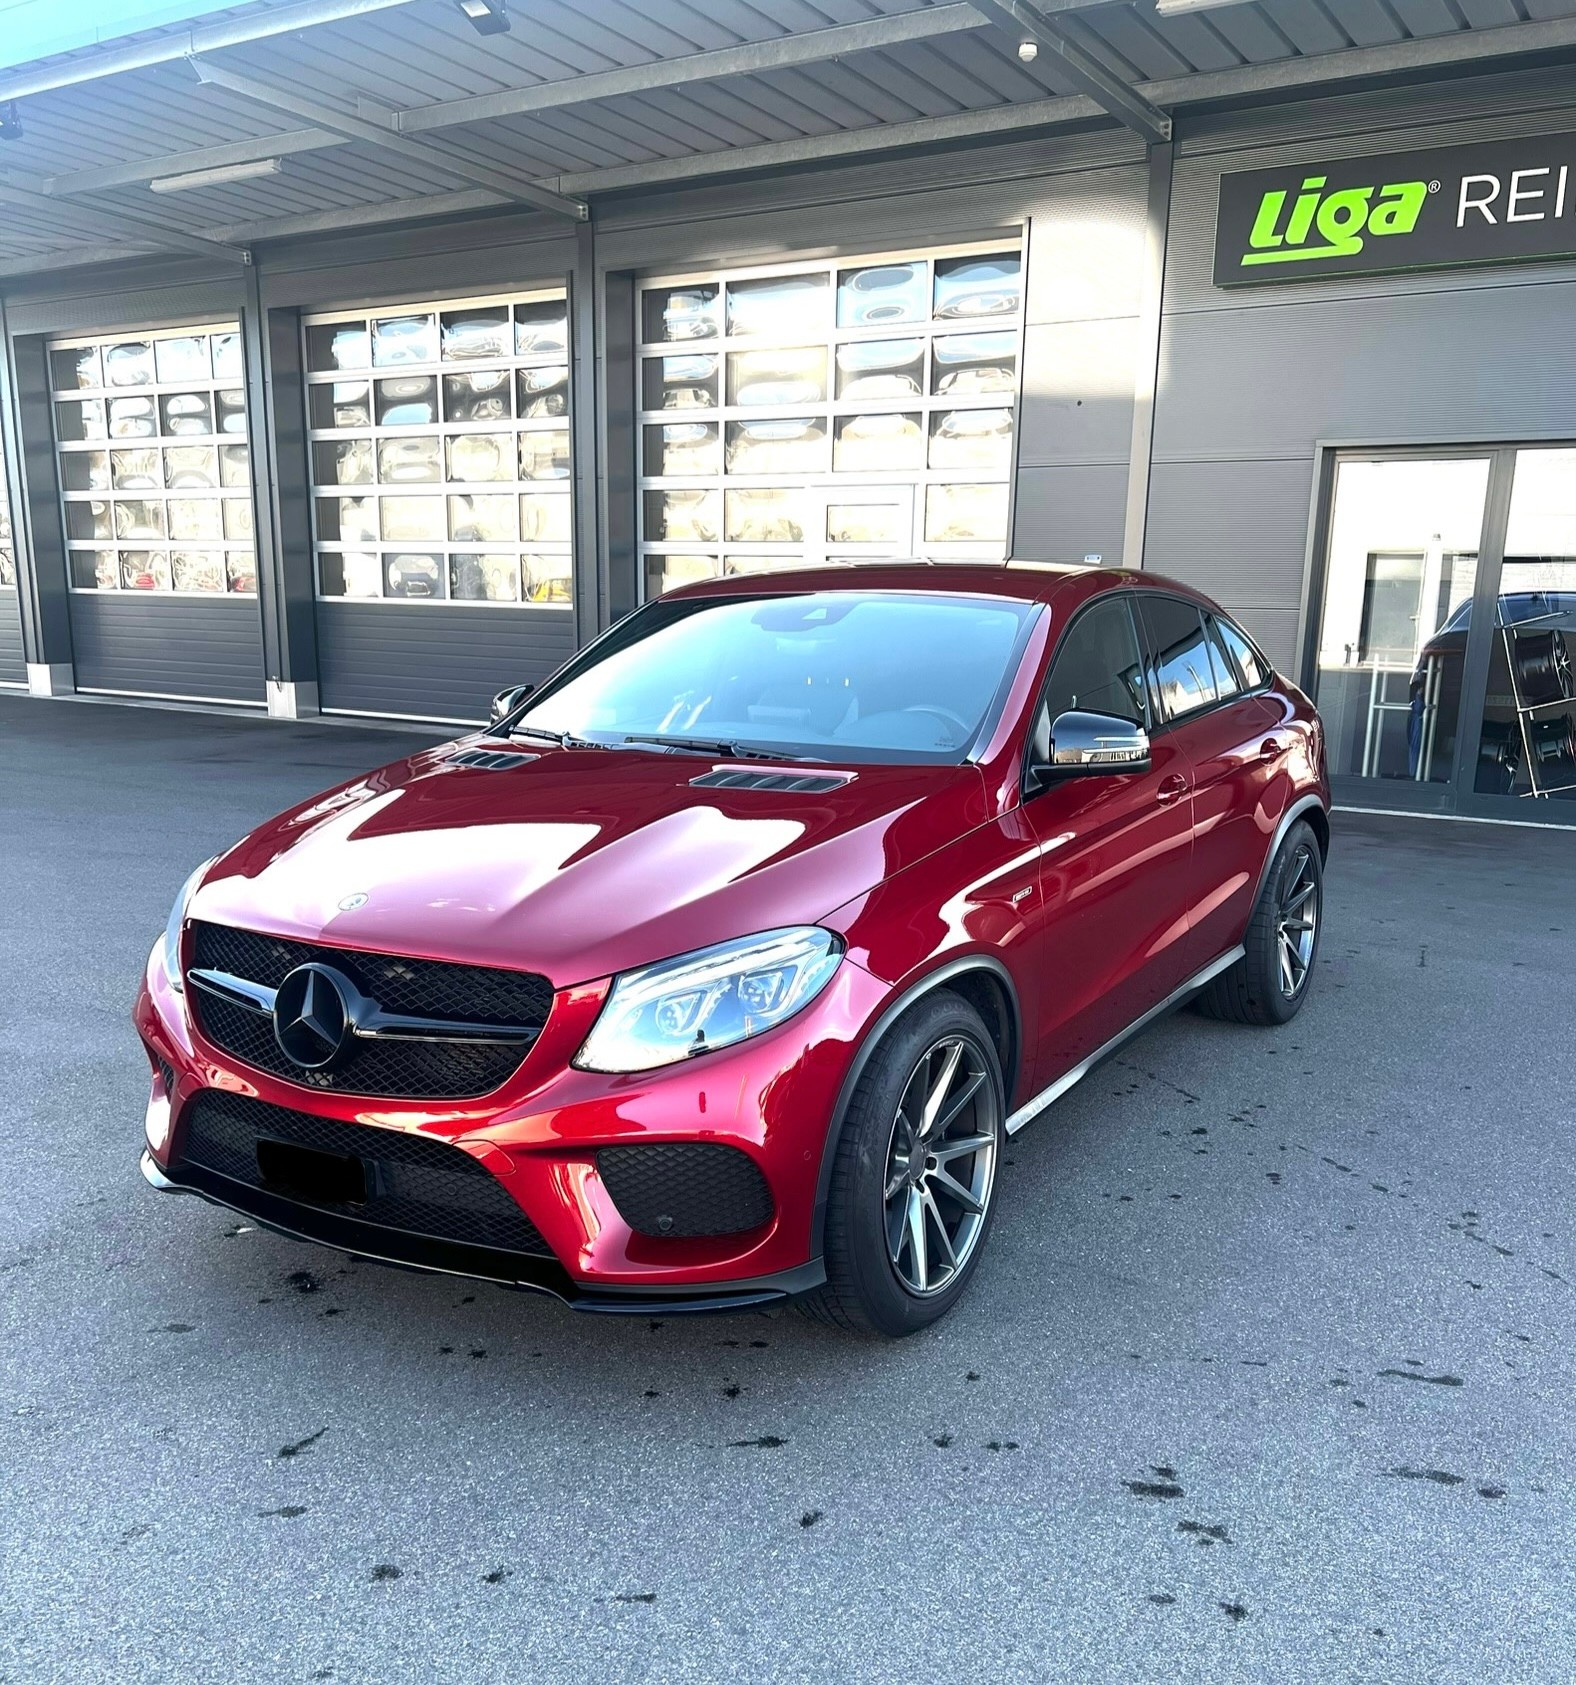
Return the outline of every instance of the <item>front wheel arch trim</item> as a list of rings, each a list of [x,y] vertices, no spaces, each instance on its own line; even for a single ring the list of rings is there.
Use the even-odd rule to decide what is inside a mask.
[[[988,954],[971,954],[953,959],[923,974],[888,1004],[866,1032],[842,1082],[824,1143],[812,1216],[810,1258],[819,1258],[823,1253],[825,1217],[833,1169],[851,1098],[865,1069],[887,1031],[910,1008],[930,994],[946,989],[949,982],[971,973],[985,973],[1000,988],[1007,1011],[1007,1056],[1002,1059],[1004,1103],[1010,1108],[1015,1081],[1015,1068],[1021,1060],[1022,1038],[1021,1014],[1016,988],[1005,964]]]

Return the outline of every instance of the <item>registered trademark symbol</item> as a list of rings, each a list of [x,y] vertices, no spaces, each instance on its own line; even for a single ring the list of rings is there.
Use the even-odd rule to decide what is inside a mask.
[[[1431,194],[1440,191],[1440,181],[1436,179],[1428,182],[1428,190]]]

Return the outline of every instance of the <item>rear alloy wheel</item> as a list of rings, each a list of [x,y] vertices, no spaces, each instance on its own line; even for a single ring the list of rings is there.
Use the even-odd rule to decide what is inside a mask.
[[[1198,1008],[1208,1015],[1243,1023],[1276,1025],[1288,1022],[1301,1007],[1311,983],[1321,929],[1323,896],[1323,855],[1312,827],[1300,821],[1292,825],[1271,866],[1245,936],[1243,958],[1214,981],[1198,996]]]
[[[829,1191],[825,1241],[827,1284],[802,1303],[808,1314],[847,1328],[894,1337],[913,1332],[944,1315],[964,1290],[987,1236],[1006,1116],[998,1054],[977,1012],[958,997],[942,990],[917,1004],[888,1031],[860,1078],[844,1120]]]
[[[1297,1001],[1305,988],[1317,943],[1322,897],[1316,864],[1317,846],[1310,838],[1295,850],[1284,879],[1276,915],[1278,978],[1281,995],[1288,1001]]]

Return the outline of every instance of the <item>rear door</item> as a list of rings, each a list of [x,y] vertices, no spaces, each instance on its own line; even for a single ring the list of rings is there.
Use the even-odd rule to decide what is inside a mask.
[[[1203,967],[1239,942],[1247,924],[1271,837],[1287,798],[1289,783],[1282,764],[1285,745],[1276,731],[1281,712],[1262,687],[1254,688],[1239,668],[1214,617],[1190,600],[1145,592],[1140,606],[1159,702],[1172,736],[1189,764],[1193,791],[1193,847],[1190,866],[1188,975]]]
[[[1061,776],[1026,800],[1023,811],[1033,828],[1041,860],[1041,917],[1033,939],[1038,943],[1041,1007],[1034,1087],[1044,1087],[1085,1058],[1170,992],[1184,973],[1192,835],[1191,806],[1185,758],[1175,742],[1162,735],[1155,741],[1152,765],[1148,772]],[[1150,726],[1151,711],[1130,594],[1116,593],[1096,598],[1072,620],[1058,645],[1037,710],[1034,729],[1044,743],[1058,714],[1074,708],[1110,714]]]

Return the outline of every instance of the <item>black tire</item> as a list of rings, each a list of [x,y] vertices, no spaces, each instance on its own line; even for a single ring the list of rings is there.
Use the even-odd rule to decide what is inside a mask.
[[[942,989],[916,1003],[888,1030],[868,1062],[848,1104],[833,1164],[823,1238],[827,1283],[798,1302],[809,1318],[855,1332],[889,1338],[909,1335],[945,1316],[966,1289],[983,1251],[994,1212],[994,1194],[1005,1138],[1004,1084],[997,1053],[980,1015],[958,996]],[[916,1140],[904,1108],[914,1110],[914,1083],[933,1089],[944,1080],[949,1048],[961,1046],[956,1075],[936,1121],[977,1077],[981,1079],[954,1121]],[[969,1183],[984,1210],[973,1213],[927,1179],[920,1157],[903,1146],[943,1143],[948,1149],[990,1135],[992,1147],[944,1157],[943,1170],[984,1179]],[[956,1240],[967,1230],[966,1250],[939,1284],[920,1294],[904,1276],[925,1275],[925,1255],[936,1246],[939,1271],[947,1271],[934,1228],[953,1209],[959,1214]],[[913,1197],[920,1202],[918,1259],[907,1221],[888,1200],[889,1182],[905,1159],[914,1177]],[[893,1217],[902,1237],[897,1261],[889,1254]],[[927,1185],[932,1189],[928,1217],[923,1202]],[[908,1201],[907,1187],[893,1199]]]
[[[1207,1016],[1252,1025],[1282,1025],[1298,1013],[1311,987],[1323,922],[1323,857],[1317,837],[1307,822],[1297,821],[1290,828],[1267,875],[1244,940],[1245,956],[1209,984],[1197,998],[1197,1008]],[[1304,955],[1299,953],[1300,975],[1292,967],[1295,987],[1287,990],[1288,971],[1283,967],[1281,923],[1288,902],[1306,889],[1311,889],[1312,926]]]

